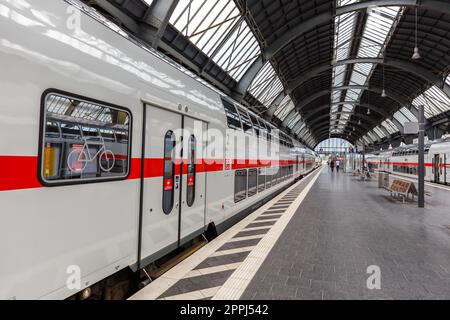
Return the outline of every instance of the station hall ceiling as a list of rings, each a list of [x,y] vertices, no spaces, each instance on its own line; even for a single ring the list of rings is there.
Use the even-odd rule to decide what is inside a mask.
[[[404,122],[417,121],[417,106],[424,105],[429,124],[445,124],[450,114],[450,1],[442,0],[179,0],[85,0],[88,4],[99,10],[113,21],[140,39],[178,62],[199,78],[242,103],[310,147],[314,147],[329,137],[343,138],[356,144],[369,145],[403,135]]]

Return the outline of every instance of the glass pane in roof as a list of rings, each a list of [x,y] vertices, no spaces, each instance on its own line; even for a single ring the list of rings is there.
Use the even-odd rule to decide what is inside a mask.
[[[344,5],[349,5],[351,4],[360,2],[360,0],[337,0],[337,7],[346,6]]]
[[[369,76],[370,76],[374,67],[374,64],[368,63],[357,63],[356,65],[355,63],[350,83],[352,85],[360,85],[362,86],[367,84]]]
[[[289,114],[295,107],[295,106],[290,96],[286,96],[277,109],[274,114],[276,117],[282,121],[284,121]]]
[[[390,134],[394,134],[394,133],[398,132],[398,130],[394,123],[389,119],[386,119],[382,124],[382,125]]]
[[[339,87],[343,86],[345,78],[347,67],[347,65],[339,65],[333,69],[333,87]]]
[[[368,135],[372,140],[372,141],[376,141],[380,139],[380,137],[378,137],[376,133],[372,131],[370,131],[369,130]]]
[[[384,45],[388,39],[391,31],[401,10],[401,7],[372,7],[370,11],[365,27],[358,54],[358,57],[379,57],[384,51]]]
[[[403,107],[400,111],[406,116],[409,121],[413,122],[417,122],[418,120],[411,112],[411,111],[404,107]]]
[[[144,2],[148,4],[150,6],[153,2],[155,0],[144,0]]]
[[[297,134],[299,134],[303,129],[306,125],[304,122],[301,122],[301,124],[296,133]]]
[[[342,93],[342,91],[338,90],[333,90],[332,94],[332,98],[331,98],[333,103],[337,103],[340,102],[341,97]]]
[[[413,105],[417,107],[421,105],[425,105],[425,113],[427,118],[431,118],[449,110],[450,110],[450,98],[440,89],[436,86],[433,86],[413,101]]]
[[[258,42],[245,21],[241,20],[238,27],[232,33],[226,42],[221,46],[217,52],[213,53],[212,58],[216,63],[232,76],[235,80],[239,81],[241,79],[245,72],[261,53]]]
[[[394,118],[398,121],[403,125],[405,123],[410,121],[399,111],[394,114]]]
[[[295,119],[293,119],[288,123],[288,127],[291,129],[301,120],[301,116],[298,114],[293,118]]]
[[[359,98],[362,92],[362,90],[358,89],[352,89],[347,91],[346,101],[349,102],[355,102],[359,101]]]
[[[269,107],[275,99],[284,89],[282,84],[280,80],[276,74],[270,62],[268,61],[255,78],[250,86],[248,91],[261,103],[265,106]]]
[[[344,104],[342,110],[345,112],[353,112],[354,109],[354,105],[348,104]]]
[[[344,60],[348,58],[350,53],[355,26],[357,19],[357,12],[353,12],[345,14],[335,17],[335,27],[336,33],[335,35],[334,46],[336,58],[337,61]]]
[[[184,35],[194,44],[234,78],[238,81],[260,53],[260,48],[258,42],[245,21],[241,16],[240,12],[233,1],[227,0],[180,0],[170,20],[171,24]]]
[[[386,136],[386,135],[383,130],[378,127],[377,127],[375,128],[374,129],[374,130],[378,136],[382,137],[380,138],[385,138]]]

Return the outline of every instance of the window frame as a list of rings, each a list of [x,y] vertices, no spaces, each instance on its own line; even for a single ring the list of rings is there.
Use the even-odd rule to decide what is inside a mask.
[[[189,138],[188,145],[188,150],[187,173],[187,180],[186,199],[186,203],[188,207],[192,207],[195,203],[196,197],[196,193],[197,171],[197,161],[196,156],[197,148],[197,141],[196,136],[192,134]],[[192,176],[194,180],[193,186],[189,186],[189,180],[190,176],[189,167],[193,165],[193,171]],[[190,195],[190,190],[192,192]],[[191,146],[193,149],[192,151]]]
[[[239,115],[241,120],[242,130],[245,133],[251,135],[255,135],[253,124],[249,114],[245,109],[239,106],[236,106],[236,109]],[[247,124],[249,128],[246,131],[245,127]]]
[[[246,169],[242,169],[240,170],[236,170],[234,174],[234,203],[236,204],[246,200],[248,197],[248,170]],[[236,191],[237,183],[237,179],[236,179],[240,173],[244,173],[245,171],[245,185],[246,183],[245,190],[245,196],[241,196],[243,197],[240,199],[237,198],[237,194],[238,194]],[[244,191],[239,191],[242,192]]]
[[[237,131],[243,131],[243,125],[240,113],[239,112],[236,105],[235,104],[228,101],[228,100],[221,98],[222,103],[226,118],[226,126],[230,129]],[[235,127],[230,125],[229,109],[228,107],[233,107],[236,114],[239,120],[240,127]]]
[[[170,132],[174,144],[171,151],[172,154],[176,146],[176,142],[177,140],[175,134],[173,130],[169,130],[164,134],[163,143],[164,148],[163,151],[163,165],[162,188],[162,209],[163,213],[167,216],[171,214],[174,208],[175,202],[175,192],[176,170],[176,166],[174,161],[174,157],[171,157],[172,167],[172,176],[171,181],[172,179],[171,202],[171,207],[169,212],[166,211],[165,204],[165,200],[166,192],[170,190],[165,190],[166,172],[166,149],[167,143],[166,145],[166,140]]]
[[[134,121],[132,112],[129,108],[110,103],[78,94],[54,88],[49,88],[44,91],[41,96],[40,106],[39,127],[38,153],[37,178],[41,185],[48,188],[78,185],[124,181],[129,179],[132,171],[132,165],[133,125]],[[126,176],[116,177],[90,178],[86,179],[78,179],[63,181],[59,180],[54,182],[50,182],[43,177],[44,163],[45,138],[44,135],[46,131],[47,109],[46,105],[47,97],[52,94],[74,99],[98,105],[103,107],[115,109],[127,113],[129,117],[128,140],[128,160],[127,164],[128,170]]]

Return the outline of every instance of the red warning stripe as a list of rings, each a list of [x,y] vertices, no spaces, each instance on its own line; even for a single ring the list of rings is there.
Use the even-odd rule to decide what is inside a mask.
[[[30,156],[0,156],[0,167],[2,171],[0,178],[0,191],[7,191],[29,189],[39,188],[43,187],[37,177],[38,167],[38,158]],[[267,161],[233,160],[233,170],[275,166],[295,165],[295,161],[275,161],[267,162]],[[144,178],[154,178],[163,176],[164,159],[144,159]],[[224,170],[224,160],[209,159],[197,162],[196,173],[215,172],[219,172]],[[140,179],[141,175],[141,159],[134,157],[131,161],[131,171],[128,179],[133,180]],[[176,162],[175,169],[175,174],[180,175],[180,162]],[[187,174],[187,162],[183,163],[183,174]]]

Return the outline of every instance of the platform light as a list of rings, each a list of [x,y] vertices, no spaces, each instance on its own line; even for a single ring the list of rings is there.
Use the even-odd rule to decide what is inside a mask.
[[[414,49],[414,53],[412,57],[413,60],[417,60],[421,59],[421,54],[420,56],[419,48],[416,46]]]
[[[386,98],[387,96],[385,88],[385,66],[383,63],[383,87],[381,97]]]
[[[417,60],[421,59],[421,56],[419,51],[418,42],[418,7],[416,7],[415,12],[415,42],[414,53],[412,57],[413,60]]]

